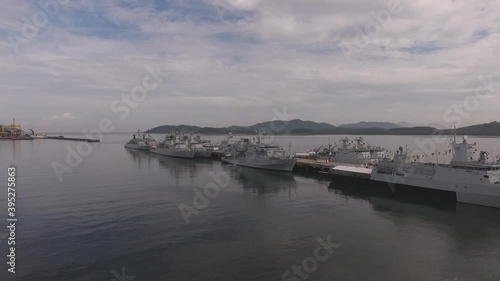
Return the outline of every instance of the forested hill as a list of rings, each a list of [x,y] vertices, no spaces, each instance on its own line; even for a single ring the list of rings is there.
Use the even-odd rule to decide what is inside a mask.
[[[287,121],[269,121],[247,126],[213,127],[202,127],[191,125],[163,125],[150,129],[150,133],[168,133],[172,131],[187,131],[198,132],[202,134],[227,134],[231,132],[234,134],[253,134],[258,130],[262,130],[274,134],[309,135],[327,134],[368,135],[421,135],[444,134],[453,134],[453,129],[448,129],[442,130],[427,126],[405,127],[400,127],[394,123],[380,122],[360,122],[360,126],[353,124],[335,126],[327,123],[310,121],[305,121],[298,119]],[[500,122],[494,122],[459,128],[456,130],[457,134],[462,135],[495,136],[500,136]],[[369,127],[370,124],[376,127]]]

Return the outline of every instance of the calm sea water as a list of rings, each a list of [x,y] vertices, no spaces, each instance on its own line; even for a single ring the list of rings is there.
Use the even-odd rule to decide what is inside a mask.
[[[371,193],[369,186],[362,188],[339,182],[332,188],[329,180],[231,167],[214,161],[172,159],[124,149],[123,144],[131,137],[127,135],[107,135],[102,143],[94,145],[91,151],[71,173],[64,174],[62,183],[58,180],[51,165],[55,161],[65,164],[66,146],[76,149],[77,143],[54,140],[0,141],[0,181],[4,189],[0,196],[0,236],[1,262],[0,280],[66,281],[103,280],[148,280],[281,280],[284,273],[313,256],[319,239],[330,240],[338,245],[332,254],[307,273],[307,280],[500,280],[500,210],[467,205],[439,206],[405,201]],[[7,272],[6,216],[7,170],[8,165],[15,165],[18,171],[17,212],[17,262],[15,275]],[[192,207],[196,192],[214,181],[211,174],[226,175],[229,181],[217,196],[208,200],[208,205],[189,217],[190,223],[186,223],[179,209],[180,203]],[[306,150],[338,140],[341,136],[280,136],[275,140],[286,147],[291,143],[293,152]],[[401,145],[414,149],[420,137],[366,136],[367,142],[394,150]],[[496,153],[500,145],[499,138],[471,138],[482,149]],[[290,274],[288,280],[305,280],[297,275]],[[438,148],[447,149],[445,143]]]

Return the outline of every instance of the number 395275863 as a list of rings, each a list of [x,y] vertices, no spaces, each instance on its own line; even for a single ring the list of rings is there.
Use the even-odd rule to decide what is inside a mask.
[[[15,217],[15,207],[16,189],[15,191],[16,183],[16,169],[15,167],[12,167],[8,168],[8,183],[7,181],[8,189],[8,209],[9,217]]]

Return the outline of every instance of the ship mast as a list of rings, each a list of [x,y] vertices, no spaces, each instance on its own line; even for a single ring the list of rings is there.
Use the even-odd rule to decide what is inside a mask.
[[[453,129],[454,135],[454,142],[456,145],[456,126],[454,126],[454,131]]]

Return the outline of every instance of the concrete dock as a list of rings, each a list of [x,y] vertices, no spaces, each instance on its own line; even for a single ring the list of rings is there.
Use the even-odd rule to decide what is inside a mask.
[[[301,158],[297,158],[296,166],[295,166],[294,170],[296,169],[297,171],[309,173],[317,173],[319,172],[326,173],[329,171],[339,163],[331,162],[326,161],[328,160],[320,160]]]
[[[338,165],[340,166],[336,166],[330,171],[330,175],[334,176],[338,176],[355,178],[366,179],[370,179],[373,168],[369,167],[356,166],[352,166]]]
[[[309,174],[320,174],[337,175],[350,177],[365,178],[369,178],[371,173],[372,167],[365,165],[348,164],[344,163],[336,162],[330,162],[325,159],[321,160],[309,159],[301,158],[297,158],[296,167],[295,165],[294,171]]]

